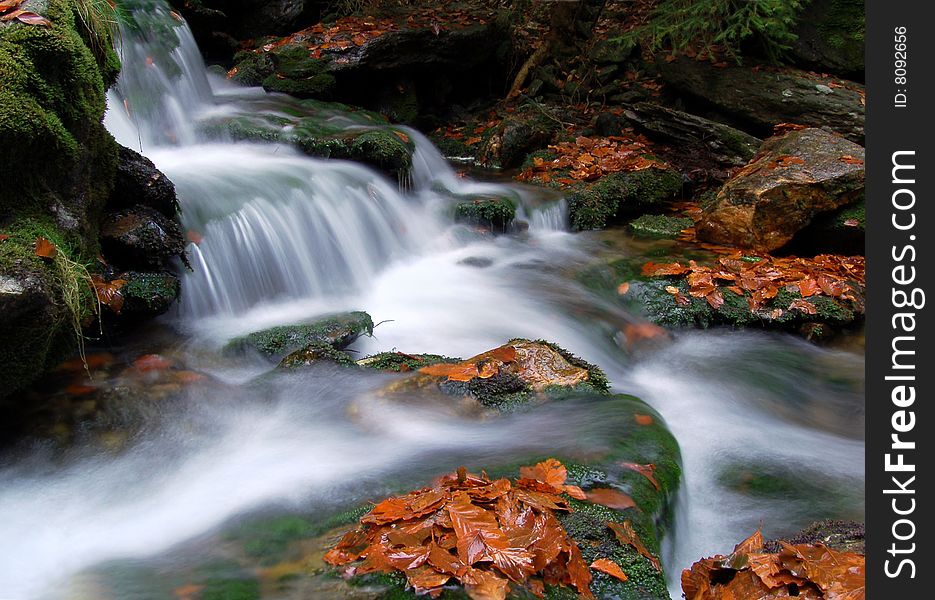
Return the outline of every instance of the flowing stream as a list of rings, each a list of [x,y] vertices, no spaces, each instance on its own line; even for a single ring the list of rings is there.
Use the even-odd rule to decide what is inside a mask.
[[[615,333],[638,318],[590,294],[572,275],[607,249],[606,234],[567,234],[564,201],[530,188],[460,178],[424,136],[406,128],[416,147],[412,172],[400,182],[354,162],[312,159],[284,145],[237,142],[204,132],[198,125],[211,117],[285,111],[291,100],[236,86],[206,72],[191,33],[161,1],[140,0],[136,23],[123,33],[123,74],[111,96],[107,125],[121,143],[142,151],[177,184],[185,229],[199,232],[203,240],[189,246],[193,271],[184,274],[182,299],[177,309],[127,351],[161,351],[215,379],[155,408],[118,453],[80,442],[63,454],[29,443],[0,457],[0,598],[101,598],[82,572],[109,561],[147,559],[193,543],[236,516],[258,509],[304,510],[351,504],[466,463],[475,468],[537,453],[596,447],[611,437],[612,403],[553,407],[485,422],[448,405],[382,403],[374,393],[389,376],[324,368],[289,376],[270,374],[268,365],[224,356],[219,349],[234,336],[335,311],[366,310],[382,325],[351,347],[360,356],[383,350],[470,356],[516,337],[548,338],[605,369],[616,390],[639,396],[661,412],[681,445],[685,478],[663,557],[678,598],[678,572],[702,556],[725,551],[762,524],[766,535],[788,534],[817,518],[863,518],[863,362],[861,350],[820,348],[789,336],[752,332],[706,331],[678,333],[671,344],[630,355],[615,343]],[[493,237],[452,222],[440,191],[509,194],[519,199],[527,232]],[[751,469],[788,484],[780,494],[751,492]]]

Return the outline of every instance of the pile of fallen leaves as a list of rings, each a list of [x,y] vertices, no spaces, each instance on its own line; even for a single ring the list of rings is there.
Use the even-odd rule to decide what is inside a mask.
[[[822,544],[806,544],[792,545],[780,542],[782,550],[777,554],[765,553],[762,534],[758,531],[736,546],[732,554],[726,557],[721,555],[696,562],[682,573],[681,584],[686,600],[726,600],[747,599],[770,600],[794,596],[803,600],[863,600],[865,596],[865,556],[850,552],[838,552]]]
[[[649,155],[649,142],[643,135],[637,135],[632,137],[613,136],[594,138],[582,136],[577,137],[574,142],[565,142],[547,147],[557,157],[551,161],[541,157],[535,157],[532,165],[517,176],[520,181],[537,180],[542,183],[550,183],[554,176],[559,184],[570,185],[584,181],[591,181],[613,172],[642,170],[652,167],[666,168],[665,164]],[[556,177],[556,173],[562,173],[562,177]]]
[[[28,25],[36,25],[46,27],[50,27],[52,23],[44,17],[34,12],[25,10],[19,8],[26,0],[0,0],[0,22],[16,21]]]
[[[328,564],[343,567],[346,576],[401,572],[415,591],[437,597],[446,584],[460,583],[473,600],[503,600],[511,585],[524,587],[538,597],[543,597],[546,585],[561,585],[573,588],[584,598],[590,598],[591,568],[606,573],[623,581],[628,579],[618,564],[608,559],[598,559],[588,567],[577,544],[564,529],[555,515],[556,511],[571,511],[563,494],[582,500],[589,497],[580,487],[566,484],[567,470],[558,460],[549,459],[531,467],[521,467],[519,478],[512,482],[505,478],[491,480],[485,474],[473,475],[461,468],[436,480],[432,486],[382,501],[360,519],[360,526],[349,532],[324,557]],[[608,523],[622,545],[632,545],[658,567],[658,560],[647,551],[628,522]]]
[[[821,255],[811,258],[760,256],[744,256],[739,250],[731,254],[719,257],[716,266],[704,266],[690,260],[687,266],[678,262],[663,264],[648,262],[642,268],[642,275],[648,277],[685,277],[692,297],[705,299],[712,308],[717,309],[724,303],[722,287],[746,298],[751,312],[757,312],[782,289],[800,294],[802,298],[794,300],[787,308],[774,308],[768,316],[773,319],[779,318],[786,310],[797,310],[813,316],[818,310],[807,298],[814,296],[823,296],[860,303],[860,292],[854,286],[863,286],[865,279],[865,259],[860,256]],[[667,286],[666,291],[670,293],[678,305],[688,305],[690,301],[677,286]]]

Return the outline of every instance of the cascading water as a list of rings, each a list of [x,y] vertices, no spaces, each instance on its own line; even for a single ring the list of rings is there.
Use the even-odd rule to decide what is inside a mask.
[[[122,144],[142,150],[176,183],[185,227],[198,242],[189,246],[193,270],[184,276],[181,310],[166,320],[184,362],[225,382],[187,394],[180,403],[154,408],[159,418],[117,455],[82,446],[60,459],[33,448],[0,462],[0,598],[99,598],[75,573],[107,561],[150,556],[197,538],[239,513],[268,506],[319,506],[379,496],[384,478],[406,475],[415,480],[466,461],[481,464],[565,448],[597,448],[611,435],[612,405],[598,402],[519,415],[494,424],[451,414],[450,407],[389,406],[373,398],[386,377],[329,371],[252,378],[269,368],[230,360],[214,350],[230,338],[266,326],[299,321],[322,313],[359,308],[386,322],[352,348],[362,354],[389,349],[468,356],[518,336],[551,339],[605,368],[617,390],[641,395],[663,413],[680,442],[685,464],[685,484],[666,562],[678,598],[677,574],[695,558],[727,550],[768,515],[776,532],[787,533],[815,515],[807,501],[754,500],[723,481],[732,464],[753,464],[818,480],[839,515],[857,515],[862,508],[862,443],[858,429],[840,426],[862,403],[862,367],[859,354],[822,350],[782,336],[708,332],[683,335],[658,352],[627,359],[611,336],[634,319],[615,305],[597,300],[564,272],[588,263],[602,245],[587,237],[565,234],[566,211],[563,200],[524,187],[476,182],[458,175],[422,134],[401,128],[415,143],[412,171],[397,183],[358,163],[308,158],[281,144],[232,143],[201,125],[213,116],[278,111],[290,100],[236,87],[207,75],[188,27],[160,0],[134,0],[122,38],[123,74],[111,95],[107,125]],[[450,193],[514,197],[531,229],[523,235],[490,238],[450,224],[442,213]]]

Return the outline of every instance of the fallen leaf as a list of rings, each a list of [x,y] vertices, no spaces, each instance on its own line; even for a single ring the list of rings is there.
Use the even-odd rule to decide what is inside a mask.
[[[651,415],[635,414],[634,415],[634,419],[638,425],[643,426],[648,426],[653,424],[654,420]]]
[[[641,464],[629,462],[618,463],[623,467],[634,471],[642,475],[648,479],[657,490],[661,490],[661,487],[655,477],[655,473],[656,465],[651,463],[649,464]]]
[[[35,255],[42,258],[51,259],[55,257],[57,253],[57,249],[55,245],[47,239],[41,236],[36,238],[35,245]]]
[[[609,575],[616,578],[621,581],[627,581],[628,578],[619,565],[611,560],[606,558],[601,558],[594,561],[590,566],[590,568]]]
[[[622,296],[627,294],[630,288],[630,286],[629,282],[622,282],[617,288],[617,293]]]
[[[648,559],[657,570],[661,570],[660,561],[650,553],[634,530],[629,520],[625,520],[623,523],[609,522],[608,526],[613,532],[619,543],[624,546],[629,545],[634,547],[638,553]]]
[[[620,510],[623,510],[635,507],[635,503],[630,496],[618,490],[611,488],[593,488],[586,491],[587,501]]]

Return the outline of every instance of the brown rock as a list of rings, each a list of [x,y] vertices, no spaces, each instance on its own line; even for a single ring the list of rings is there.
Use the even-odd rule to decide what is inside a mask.
[[[820,129],[803,129],[767,140],[752,161],[734,176],[720,189],[714,202],[706,206],[697,227],[698,238],[713,243],[770,251],[782,247],[817,214],[836,209],[860,200],[864,192],[864,148],[841,137]]]

